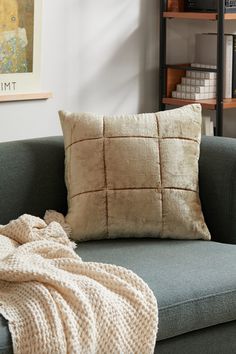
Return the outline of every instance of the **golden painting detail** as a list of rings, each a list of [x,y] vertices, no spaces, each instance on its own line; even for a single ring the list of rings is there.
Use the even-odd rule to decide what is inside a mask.
[[[15,73],[21,73],[32,72],[33,62],[33,42],[34,8],[34,0],[0,0],[0,74]]]

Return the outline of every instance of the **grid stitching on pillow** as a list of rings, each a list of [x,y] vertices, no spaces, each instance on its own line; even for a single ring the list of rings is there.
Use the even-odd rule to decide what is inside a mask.
[[[163,140],[170,140],[170,139],[191,141],[198,144],[197,140],[189,138],[169,137],[160,137],[158,115],[156,114],[157,133],[157,137],[145,136],[135,136],[131,135],[127,136],[115,136],[110,137],[105,135],[105,117],[103,117],[103,136],[99,138],[90,138],[78,140],[71,144],[66,147],[66,150],[70,148],[74,145],[87,141],[96,140],[103,140],[103,149],[104,171],[104,176],[105,184],[103,189],[88,190],[83,192],[81,192],[71,196],[71,199],[80,195],[89,193],[98,192],[102,191],[102,190],[106,191],[106,213],[108,215],[108,211],[107,190],[118,190],[116,191],[124,190],[137,190],[141,189],[146,190],[144,189],[154,190],[158,189],[161,193],[162,211],[163,216],[163,190],[176,189],[178,190],[189,191],[197,193],[197,191],[189,188],[165,187],[162,186],[162,158],[160,141]],[[157,145],[159,157],[160,173],[160,187],[146,187],[114,188],[108,189],[107,184],[106,160],[106,152],[105,143],[106,139],[120,139],[127,138],[148,138],[157,140]],[[109,219],[107,215],[107,220]],[[108,221],[107,223],[108,226]],[[109,235],[109,230],[108,233]]]
[[[154,123],[147,122],[148,128],[139,134],[133,134],[132,128],[126,131],[120,128],[121,134],[117,134],[116,127],[118,116],[113,128],[110,117],[100,116],[94,116],[95,123],[89,121],[82,127],[86,127],[76,132],[76,126],[80,126],[83,119],[80,115],[61,113],[60,114],[65,139],[66,161],[66,182],[68,190],[68,200],[69,210],[67,221],[75,224],[74,231],[80,236],[75,236],[76,239],[107,238],[113,238],[119,236],[119,227],[121,227],[120,236],[130,233],[136,234],[135,227],[135,222],[141,225],[141,229],[136,233],[139,238],[143,231],[148,236],[179,238],[200,238],[209,239],[209,232],[204,222],[198,192],[198,171],[195,164],[198,158],[200,139],[198,128],[192,131],[189,137],[183,134],[181,128],[175,131],[171,126],[170,132],[164,125],[162,117],[166,118],[166,112],[147,114]],[[171,153],[179,148],[185,150],[181,142],[179,147],[175,141],[184,142],[191,145],[187,148],[193,149],[194,162],[192,174],[191,167],[191,162],[187,161],[192,175],[189,182],[181,184],[181,172],[186,175],[186,171],[178,170],[183,161],[179,160],[177,164]],[[84,155],[80,156],[83,144],[88,144],[86,148],[91,150],[88,154],[88,159],[94,154],[95,158],[93,162],[95,166],[88,167]],[[140,208],[144,207],[143,220],[135,219],[134,212],[127,207],[136,208],[135,201],[141,202],[144,197],[143,205],[136,206],[140,209],[137,215],[142,215]],[[88,216],[91,208],[91,224],[93,216],[96,215],[93,227],[86,221],[84,226],[82,219]],[[200,112],[197,105],[190,105],[185,113],[191,113],[191,106],[195,114]],[[85,180],[93,175],[98,181],[92,181],[93,188],[88,188],[89,183]],[[157,211],[156,218],[152,206],[148,209],[147,204],[150,199]],[[130,161],[124,161],[129,155],[129,151],[122,151],[127,140],[126,148],[130,150]],[[177,167],[178,177],[180,181],[170,185],[174,179]],[[136,146],[142,156],[139,162],[135,150]],[[130,213],[131,217],[122,214],[122,208],[127,208],[126,214]],[[128,117],[135,124],[137,115]],[[79,175],[77,184],[75,177],[79,170],[83,175]],[[103,162],[99,164],[99,154],[101,154]],[[173,171],[169,170],[172,163],[175,165]],[[100,235],[96,233],[96,227],[100,228]],[[144,164],[143,172],[140,166],[140,161]],[[179,222],[176,227],[168,224]],[[183,194],[185,192],[192,193],[196,196]],[[161,229],[155,231],[155,224]],[[88,115],[89,119],[93,120],[93,115]],[[90,171],[86,176],[86,167]],[[196,222],[190,219],[196,216]],[[128,172],[122,171],[127,166]],[[140,191],[147,192],[140,196]],[[186,227],[184,217],[189,218],[186,222]],[[94,148],[89,146],[95,142]],[[81,214],[81,220],[77,223],[76,218],[80,219]],[[174,236],[175,228],[178,235]],[[148,162],[144,161],[146,154]],[[118,166],[114,165],[117,159]],[[125,192],[120,195],[116,192]],[[92,195],[90,199],[85,196]],[[79,199],[82,195],[86,198]],[[175,144],[171,147],[171,141]],[[85,172],[82,170],[85,165]],[[134,178],[137,172],[137,179]]]
[[[152,136],[140,136],[130,135],[128,136],[119,136],[105,137],[105,138],[116,139],[123,138],[121,139],[130,138],[141,138],[150,139],[154,139],[156,138]],[[78,140],[66,146],[65,145],[65,150],[67,150],[72,146],[79,143],[87,141],[95,140],[99,140],[103,139],[103,137],[99,138],[89,138]],[[160,139],[165,140],[177,139],[181,140],[192,141],[198,143],[199,143],[199,141],[195,139],[190,138],[186,138],[180,137],[182,138],[176,137],[163,137]],[[157,140],[159,138],[157,137],[156,137]]]
[[[179,140],[183,140],[190,141],[194,142],[198,144],[198,140],[175,137],[168,138],[156,137],[133,136],[129,135],[131,136],[122,136],[110,137],[104,136],[100,138],[83,139],[75,142],[65,147],[65,151],[69,149],[74,145],[82,142],[94,140],[104,140],[104,171],[106,171],[105,151],[105,141],[106,139],[131,138],[148,138],[157,140],[158,144],[159,156],[161,162],[161,152],[160,141],[163,140],[172,140],[170,139]],[[71,199],[79,195],[90,193],[97,192],[104,190],[122,190],[149,189],[157,189],[156,187],[152,187],[124,188],[115,188],[109,189],[106,187],[102,188],[104,189],[94,189],[81,192],[71,196]],[[172,187],[174,188],[168,187],[161,187],[163,186],[159,187],[160,191],[167,189],[173,189],[189,191],[193,192],[197,192],[198,191],[188,188],[182,188]],[[158,123],[158,117],[156,117],[157,125],[157,129],[159,132]],[[160,165],[161,175],[162,173],[162,165],[160,161]],[[105,182],[106,180],[106,172],[105,173]],[[105,126],[105,122],[103,119],[104,123],[104,127]]]

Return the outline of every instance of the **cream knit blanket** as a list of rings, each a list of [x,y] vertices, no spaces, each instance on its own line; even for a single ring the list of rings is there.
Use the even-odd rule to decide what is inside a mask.
[[[0,226],[0,312],[9,322],[9,329],[12,335],[14,354],[120,354],[151,354],[154,350],[157,328],[158,317],[156,300],[150,288],[136,275],[132,271],[113,265],[89,262],[83,262],[73,249],[74,245],[69,240],[62,226],[57,222],[45,219],[47,223],[42,219],[28,215],[24,215],[4,226]]]

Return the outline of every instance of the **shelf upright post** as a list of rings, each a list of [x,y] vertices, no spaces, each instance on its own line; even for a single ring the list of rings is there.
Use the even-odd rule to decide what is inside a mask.
[[[163,102],[163,97],[165,97],[166,93],[166,67],[165,69],[166,61],[166,18],[164,18],[163,14],[167,9],[167,0],[161,0],[160,3],[160,27],[159,48],[159,98],[159,109],[160,111],[165,110],[165,105]]]
[[[219,0],[218,1],[218,14],[217,29],[218,33],[217,34],[217,87],[216,110],[216,135],[218,136],[222,136],[223,134],[223,109],[224,87],[224,59],[225,61],[224,54],[224,23],[225,5],[225,1]]]

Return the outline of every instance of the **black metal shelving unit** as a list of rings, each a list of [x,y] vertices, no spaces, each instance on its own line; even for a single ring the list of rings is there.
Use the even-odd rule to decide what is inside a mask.
[[[221,0],[218,1],[217,33],[218,34],[217,39],[217,84],[216,107],[216,135],[221,136],[223,135],[223,88],[224,66],[224,22],[225,6],[225,2]]]
[[[166,65],[166,53],[167,43],[166,36],[168,16],[166,14],[168,11],[168,0],[160,0],[160,64],[159,87],[159,110],[165,110],[166,106],[165,100],[167,88],[167,69],[170,68],[189,70],[196,70],[217,72],[217,77],[216,100],[214,108],[216,112],[216,128],[215,132],[217,136],[223,136],[223,121],[224,101],[223,97],[224,59],[224,31],[225,9],[225,2],[221,0],[218,0],[218,11],[214,18],[217,22],[217,69],[202,69],[184,66],[176,65]],[[234,104],[230,103],[227,108],[231,108],[236,107],[236,99]],[[170,16],[170,18],[180,18],[182,17],[176,16]],[[199,16],[198,19],[202,19]],[[231,17],[230,19],[235,19]],[[236,13],[235,18],[236,20]]]

